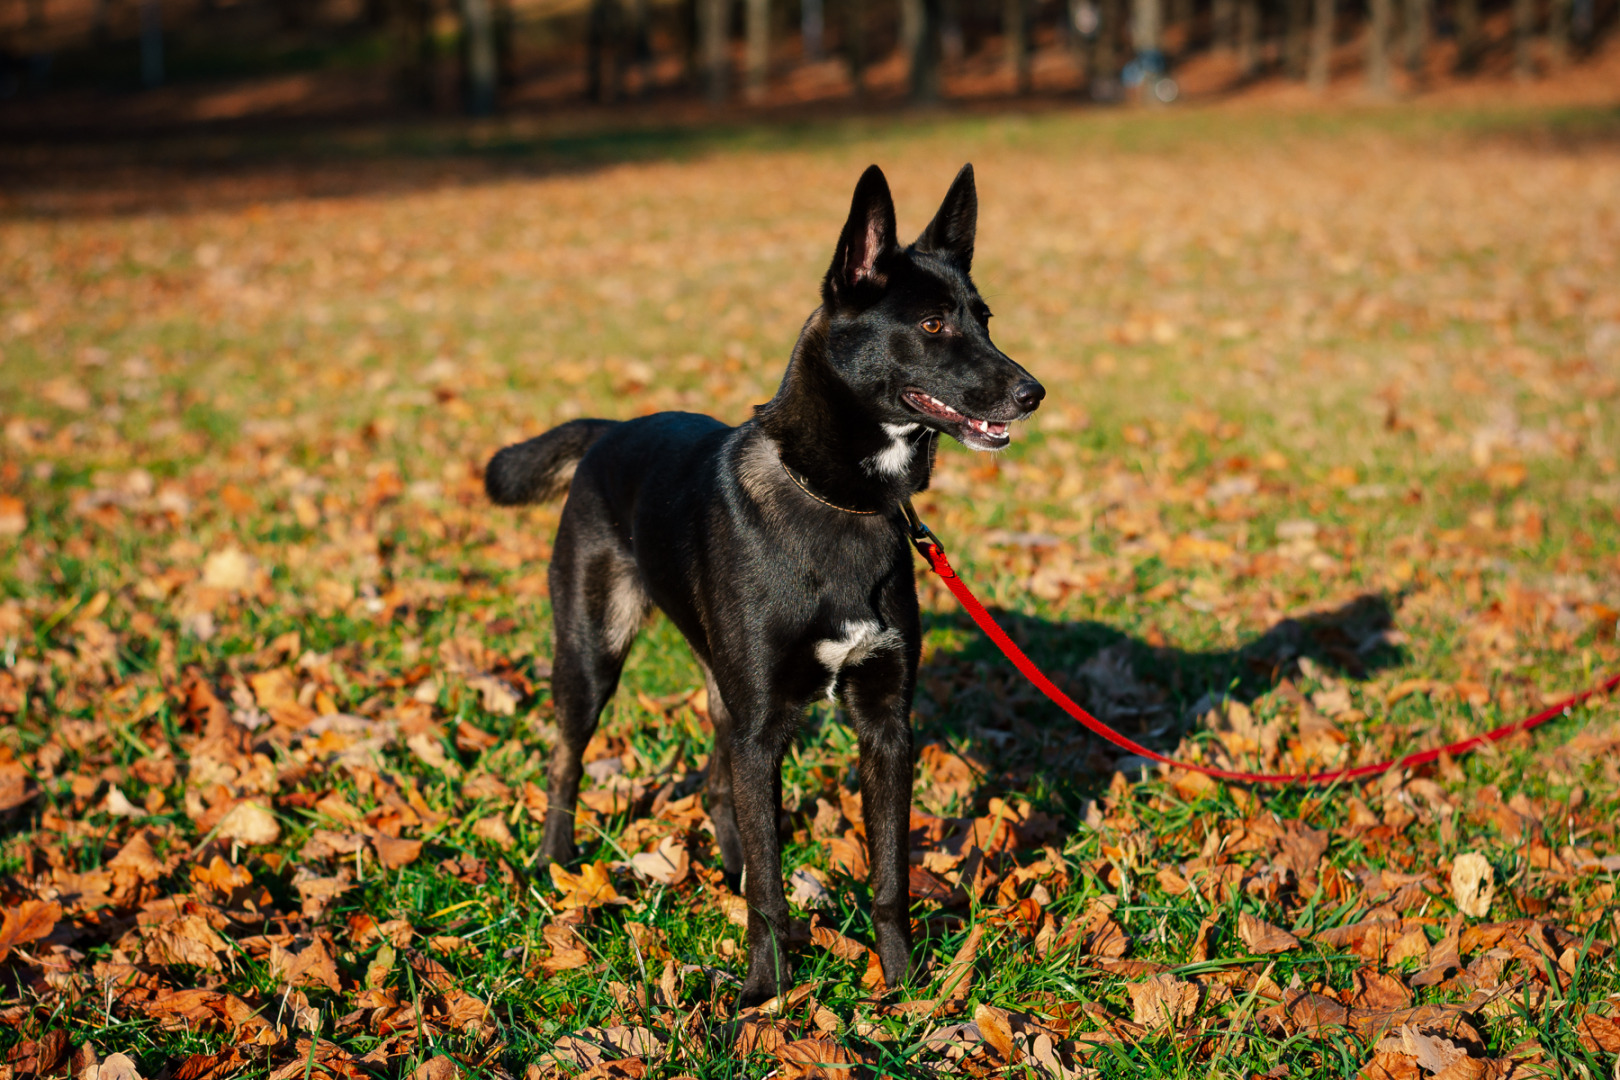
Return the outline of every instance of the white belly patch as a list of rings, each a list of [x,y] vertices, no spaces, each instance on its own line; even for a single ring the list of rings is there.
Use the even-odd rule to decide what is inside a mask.
[[[899,630],[884,627],[872,620],[845,621],[842,628],[843,637],[823,640],[815,645],[815,657],[831,672],[825,696],[834,698],[839,675],[843,668],[856,665],[879,652],[901,647],[903,640]]]

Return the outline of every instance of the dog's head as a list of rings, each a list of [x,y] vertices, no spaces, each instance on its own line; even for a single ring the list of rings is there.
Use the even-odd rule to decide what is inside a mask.
[[[1044,387],[991,343],[988,327],[990,311],[969,276],[976,232],[977,200],[972,165],[962,167],[933,220],[909,248],[898,245],[893,200],[883,172],[875,164],[866,170],[856,186],[849,216],[821,290],[828,323],[828,356],[844,379],[887,425],[917,424],[950,435],[974,450],[999,450],[1010,443],[1010,424],[1031,414],[1045,395]]]

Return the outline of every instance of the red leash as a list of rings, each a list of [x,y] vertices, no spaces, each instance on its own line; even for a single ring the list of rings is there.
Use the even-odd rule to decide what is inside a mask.
[[[979,626],[1018,670],[1056,705],[1095,734],[1132,753],[1163,764],[1230,781],[1266,784],[1324,784],[1381,774],[1389,770],[1427,764],[1446,754],[1456,756],[1543,724],[1593,696],[1620,686],[1620,673],[1591,688],[1561,700],[1527,719],[1439,748],[1417,752],[1395,760],[1313,774],[1255,774],[1178,761],[1140,745],[1092,716],[1059,688],[1013,642],[950,566],[940,542],[916,515],[909,502],[903,505],[911,525],[911,538],[928,563]]]

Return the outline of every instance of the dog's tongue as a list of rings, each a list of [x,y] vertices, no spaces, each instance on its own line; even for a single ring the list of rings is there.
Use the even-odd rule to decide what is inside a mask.
[[[1003,436],[1007,431],[1009,425],[1005,422],[992,422],[974,419],[968,421],[969,426],[984,434],[994,436]]]

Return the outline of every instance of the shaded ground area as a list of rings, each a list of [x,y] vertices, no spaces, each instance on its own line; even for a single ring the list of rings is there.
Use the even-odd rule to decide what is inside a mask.
[[[1620,158],[1612,109],[1289,110],[1228,108],[836,120],[785,130],[672,126],[605,137],[582,127],[415,128],[171,142],[152,150],[38,145],[6,185],[0,255],[0,898],[0,1043],[9,1075],[182,1078],[841,1075],[1607,1075],[1615,1067],[1620,711],[1607,699],[1484,754],[1333,791],[1247,791],[1113,757],[1036,698],[925,575],[912,885],[924,973],[888,995],[872,984],[854,739],[834,710],[814,709],[785,773],[783,830],[800,940],[795,993],[727,1031],[745,913],[720,876],[700,792],[708,755],[702,679],[667,622],[651,619],[590,754],[577,866],[536,866],[550,723],[546,564],[558,507],[498,512],[483,501],[478,470],[495,447],[574,416],[695,408],[737,423],[772,393],[864,165],[884,164],[906,229],[918,227],[963,159],[976,162],[983,206],[975,273],[995,312],[996,341],[1049,387],[1049,400],[1001,456],[946,449],[921,509],[962,572],[1036,659],[1095,712],[1162,750],[1243,768],[1311,769],[1433,746],[1520,717],[1620,664],[1620,444]]]

